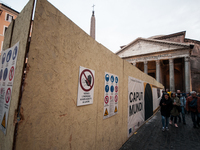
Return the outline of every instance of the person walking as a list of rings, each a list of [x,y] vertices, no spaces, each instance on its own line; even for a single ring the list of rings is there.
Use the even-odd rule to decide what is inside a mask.
[[[170,98],[168,93],[165,92],[164,95],[164,99],[163,97],[160,101],[160,104],[159,104],[161,108],[162,124],[162,131],[165,131],[165,127],[168,132],[169,128],[168,126],[169,124],[169,120],[170,114],[172,107],[173,107],[171,98]]]
[[[181,106],[180,104],[181,112],[182,116],[183,124],[186,125],[185,118],[185,114],[186,100],[184,96],[183,96],[180,90],[177,90],[177,96],[180,100]],[[181,117],[179,114],[178,119],[179,117],[179,122],[181,122]]]
[[[176,93],[174,91],[171,96],[172,102],[173,100],[173,107],[171,111],[171,115],[169,124],[173,124],[172,123],[174,119],[174,123],[175,127],[178,127],[177,122],[177,116],[179,116],[179,112],[177,106],[178,108],[181,104],[180,101],[178,97],[176,97]]]
[[[198,112],[197,117],[197,121],[199,128],[200,126],[200,96],[197,100],[197,112],[198,110],[197,114]]]
[[[199,126],[198,112],[200,111],[200,107],[197,107],[197,100],[199,105],[200,98],[198,97],[197,96],[195,91],[192,91],[190,94],[192,95],[188,97],[186,103],[186,107],[187,111],[190,111],[191,112],[191,116],[193,124],[193,128],[197,128],[197,124]]]
[[[191,95],[189,94],[191,93],[187,92],[185,98],[186,98],[186,102],[187,102],[187,98]],[[185,114],[188,114],[188,116],[190,112],[185,109]]]
[[[172,92],[168,90],[170,89],[166,89],[166,91],[169,95],[170,99],[171,98],[171,94]]]

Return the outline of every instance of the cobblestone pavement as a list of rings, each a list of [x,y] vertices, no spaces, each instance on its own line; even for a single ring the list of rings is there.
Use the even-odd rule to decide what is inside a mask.
[[[170,149],[177,150],[200,150],[200,128],[197,129],[193,128],[193,126],[191,118],[191,114],[186,114],[186,125],[183,125],[183,123],[178,123],[179,128],[175,128],[174,125],[169,125],[169,131],[165,131],[163,132],[162,130],[161,115],[159,110],[151,120],[150,120],[140,128],[137,132],[137,134],[133,134],[133,136],[119,149],[122,150],[166,150]]]

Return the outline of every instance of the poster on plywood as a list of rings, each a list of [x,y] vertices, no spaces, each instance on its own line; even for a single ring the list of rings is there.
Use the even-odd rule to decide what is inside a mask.
[[[77,105],[78,106],[86,105],[91,104],[93,103],[94,87],[95,77],[94,79],[95,75],[95,71],[87,68],[85,68],[81,66],[80,65],[79,72],[79,77],[78,88]]]
[[[105,119],[114,115],[118,113],[118,95],[119,83],[118,85],[119,81],[119,77],[116,75],[109,73],[105,72],[105,79],[104,100],[104,104],[103,119]]]
[[[4,51],[2,51],[0,65],[0,128],[6,136],[7,124],[8,120],[9,110],[11,99],[13,83],[15,74],[15,70],[16,66],[17,58],[19,47],[19,42],[12,47]]]
[[[129,76],[128,79],[128,137],[129,137],[143,124],[145,119],[144,118],[144,86],[143,81],[137,79]]]

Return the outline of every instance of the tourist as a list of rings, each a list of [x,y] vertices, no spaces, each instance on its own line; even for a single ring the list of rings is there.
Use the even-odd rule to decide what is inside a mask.
[[[197,121],[199,128],[200,126],[200,98],[198,98],[197,101],[197,109],[198,111],[197,114],[198,112],[197,117]]]
[[[182,117],[183,122],[184,126],[186,124],[185,119],[185,112],[186,100],[184,96],[182,94],[180,90],[177,90],[177,96],[180,100],[181,106],[180,104]],[[179,117],[179,122],[181,122],[181,117],[179,114],[178,119]]]
[[[185,97],[187,102],[187,97],[191,96],[190,95],[190,94],[191,93],[187,92]],[[185,114],[189,114],[190,112],[189,110],[188,112],[185,108]]]
[[[187,111],[190,111],[191,112],[191,116],[193,124],[193,128],[197,128],[197,125],[199,125],[199,120],[197,116],[199,111],[200,107],[197,107],[197,99],[199,104],[200,98],[198,97],[197,96],[195,91],[192,91],[190,94],[192,95],[188,97],[186,103],[186,107]]]
[[[165,127],[168,132],[169,128],[168,126],[169,124],[169,119],[171,110],[173,106],[172,107],[172,102],[171,98],[170,98],[168,93],[165,92],[164,94],[164,98],[162,100],[161,98],[160,105],[161,109],[162,123],[162,131],[165,131]],[[166,122],[166,126],[165,124]]]
[[[178,127],[177,122],[177,116],[179,116],[179,112],[177,107],[178,107],[181,105],[180,101],[178,97],[176,97],[176,93],[174,91],[172,94],[171,100],[172,98],[173,103],[173,107],[171,111],[171,115],[169,124],[173,124],[172,123],[174,119],[174,123],[175,127]]]
[[[169,95],[170,99],[171,97],[171,91],[168,90],[170,89],[166,89],[166,91]]]

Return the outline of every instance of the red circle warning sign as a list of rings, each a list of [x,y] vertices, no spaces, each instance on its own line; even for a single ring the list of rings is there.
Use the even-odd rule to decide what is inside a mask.
[[[9,81],[11,81],[13,79],[14,75],[14,66],[12,66],[9,72]]]
[[[118,95],[115,95],[115,102],[119,101],[118,100]]]
[[[107,95],[104,100],[104,101],[107,105],[109,101],[109,97]]]
[[[11,96],[11,89],[9,87],[6,92],[5,99],[5,100],[7,104],[10,100]]]
[[[91,90],[93,88],[94,84],[94,78],[93,73],[88,69],[86,69],[82,71],[80,77],[80,85],[83,90],[87,92]]]
[[[118,86],[115,86],[115,92],[118,92]]]

